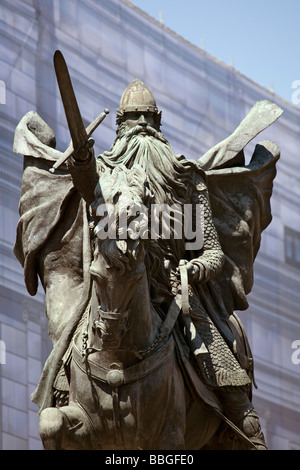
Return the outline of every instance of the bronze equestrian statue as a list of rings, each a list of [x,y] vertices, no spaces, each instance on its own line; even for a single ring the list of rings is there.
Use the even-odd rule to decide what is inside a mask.
[[[141,80],[135,79],[123,93],[117,113],[117,133],[112,148],[95,158],[91,134],[107,114],[107,109],[86,130],[83,125],[66,65],[59,50],[54,59],[56,72],[72,140],[65,153],[55,150],[55,134],[36,112],[27,113],[16,128],[14,151],[24,155],[24,168],[15,254],[24,268],[25,283],[29,293],[35,295],[40,281],[45,291],[46,310],[53,349],[44,367],[40,381],[31,399],[40,407],[40,433],[45,449],[162,450],[181,449],[267,449],[266,444],[252,400],[252,387],[254,383],[253,359],[243,326],[235,311],[248,309],[247,296],[253,286],[253,264],[260,245],[261,233],[271,222],[270,199],[280,150],[271,140],[257,143],[250,163],[246,166],[243,149],[257,135],[276,120],[283,110],[268,101],[257,102],[234,132],[196,161],[175,154],[161,131],[161,116],[152,93]]]

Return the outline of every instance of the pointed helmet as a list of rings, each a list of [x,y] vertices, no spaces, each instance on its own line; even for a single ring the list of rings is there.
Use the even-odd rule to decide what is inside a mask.
[[[120,101],[120,105],[117,111],[122,114],[128,112],[132,112],[136,111],[139,112],[153,112],[157,113],[158,111],[155,100],[151,92],[145,84],[141,80],[136,78],[129,84],[123,93]]]

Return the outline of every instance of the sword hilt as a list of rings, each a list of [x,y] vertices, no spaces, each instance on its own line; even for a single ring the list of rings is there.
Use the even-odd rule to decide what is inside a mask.
[[[92,134],[105,118],[110,111],[106,108],[105,108],[103,112],[86,128],[86,142]],[[57,168],[58,169],[70,156],[72,156],[75,150],[73,146],[72,141],[71,143],[67,149],[63,154],[54,164],[49,170],[53,174]],[[85,142],[83,142],[84,146]]]

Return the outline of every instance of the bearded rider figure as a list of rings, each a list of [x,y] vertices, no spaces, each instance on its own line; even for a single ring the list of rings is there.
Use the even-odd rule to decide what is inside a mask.
[[[36,127],[24,126],[39,139],[40,155],[34,154],[28,140],[15,145],[15,151],[31,156],[25,165],[18,231],[15,254],[24,266],[26,286],[33,296],[39,275],[46,292],[50,334],[55,345],[63,334],[64,328],[74,313],[69,307],[67,316],[62,316],[63,307],[51,306],[55,281],[46,281],[45,264],[50,272],[56,262],[51,257],[45,243],[56,232],[70,234],[71,252],[68,257],[76,264],[76,240],[77,226],[89,224],[89,232],[93,241],[95,234],[97,202],[101,194],[101,172],[123,165],[128,168],[138,164],[145,170],[153,198],[151,203],[171,207],[201,207],[203,236],[200,245],[176,236],[173,228],[169,238],[158,237],[156,241],[164,259],[165,272],[150,283],[152,303],[164,318],[173,298],[180,290],[179,264],[186,266],[189,283],[189,318],[202,348],[195,347],[194,338],[184,319],[178,320],[176,327],[182,346],[189,351],[190,360],[204,384],[213,391],[223,407],[225,416],[247,436],[257,449],[267,449],[257,414],[252,404],[253,362],[249,345],[242,325],[234,310],[247,308],[246,294],[251,290],[253,261],[258,250],[260,234],[270,221],[269,208],[270,193],[265,192],[261,203],[262,187],[272,187],[277,148],[257,145],[250,167],[241,172],[243,165],[242,148],[231,157],[232,167],[240,169],[237,177],[224,157],[226,148],[231,152],[229,143],[221,146],[203,161],[188,160],[183,156],[175,155],[170,145],[161,132],[161,114],[150,91],[142,81],[135,79],[124,91],[117,113],[117,135],[111,149],[95,158],[92,147],[82,149],[69,160],[67,166],[55,175],[47,174],[47,182],[56,177],[60,182],[57,191],[65,194],[59,198],[60,215],[56,217],[44,237],[43,246],[33,247],[25,253],[25,243],[36,229],[26,222],[26,197],[32,189],[26,178],[26,170],[35,171],[38,182],[41,173],[46,176],[45,168],[37,169],[36,161],[42,158],[47,170],[57,156],[51,144],[53,136],[46,124],[39,120],[44,132],[37,132]],[[39,388],[55,388],[50,406],[59,405],[59,399],[67,398],[68,386],[64,372],[60,370],[51,383],[44,372]],[[249,197],[237,203],[234,194],[234,177],[239,178],[238,191],[251,186],[251,208],[253,216],[246,229],[245,214],[248,209]],[[83,287],[76,278],[84,277],[78,266],[88,266],[92,257],[83,247],[82,255],[72,280],[72,292]],[[232,448],[247,448],[242,440],[231,439]],[[217,201],[228,198],[228,193],[232,198],[232,208]],[[69,224],[62,220],[72,202],[75,208],[68,215]],[[65,347],[65,365],[67,368],[69,348]],[[193,210],[193,227],[197,224],[197,213]],[[49,359],[47,367],[56,360],[53,355]],[[40,391],[35,396],[35,401],[40,404]],[[29,273],[37,265],[35,276]],[[70,334],[64,341],[70,343]],[[246,245],[249,253],[243,254]],[[262,154],[267,160],[262,163]]]

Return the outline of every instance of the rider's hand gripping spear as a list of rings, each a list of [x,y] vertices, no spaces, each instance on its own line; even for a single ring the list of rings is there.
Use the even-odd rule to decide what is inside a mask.
[[[54,66],[58,84],[63,104],[68,125],[72,141],[68,148],[63,154],[55,163],[49,171],[52,173],[64,163],[70,156],[75,155],[77,160],[85,160],[89,145],[89,138],[95,130],[104,119],[110,110],[106,109],[86,128],[85,128],[79,109],[68,70],[67,65],[61,52],[57,50],[54,55]]]

